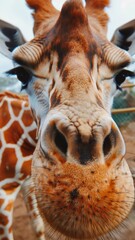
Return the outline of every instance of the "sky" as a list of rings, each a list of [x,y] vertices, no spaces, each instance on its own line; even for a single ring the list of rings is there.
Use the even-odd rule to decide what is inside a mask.
[[[26,40],[30,40],[33,36],[32,30],[33,26],[33,20],[31,14],[32,11],[26,6],[25,0],[0,0],[0,19],[1,19],[19,27],[21,30],[26,39]],[[114,32],[116,28],[129,21],[135,18],[135,0],[111,0],[111,1],[110,7],[106,10],[109,15],[110,19],[108,27],[108,38],[110,39]],[[0,56],[0,73],[9,69],[13,67],[11,61],[1,55]],[[56,8],[60,10],[64,0],[53,0],[53,2]]]

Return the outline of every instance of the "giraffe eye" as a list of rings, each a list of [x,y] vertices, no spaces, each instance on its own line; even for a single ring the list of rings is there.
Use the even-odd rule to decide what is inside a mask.
[[[120,85],[125,81],[127,77],[134,77],[135,75],[135,73],[131,71],[124,69],[122,70],[118,73],[115,75],[114,79],[115,85],[116,83],[116,87],[118,90],[122,90],[121,89]]]
[[[32,72],[31,72],[27,69],[23,67],[19,67],[21,66],[17,67],[6,72],[7,74],[12,75],[16,75],[18,79],[18,80],[22,82],[22,89],[25,89],[30,81],[31,81],[33,75]]]

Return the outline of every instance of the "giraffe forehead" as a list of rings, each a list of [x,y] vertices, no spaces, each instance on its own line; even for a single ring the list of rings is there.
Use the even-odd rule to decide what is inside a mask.
[[[77,27],[73,32],[71,28],[65,31],[65,27],[63,25],[60,30],[56,25],[54,29],[49,33],[45,36],[41,38],[41,36],[35,38],[30,42],[27,43],[16,49],[13,53],[13,57],[15,61],[22,65],[27,65],[25,66],[31,67],[37,70],[39,66],[44,64],[44,71],[51,72],[53,66],[57,64],[57,70],[61,70],[66,63],[70,62],[73,57],[77,59],[79,58],[81,63],[88,61],[90,66],[94,65],[93,64],[93,58],[96,54],[100,59],[102,52],[102,48],[100,44],[96,40],[89,30],[90,29],[86,30],[84,26],[81,31]]]
[[[53,54],[51,53],[57,53],[59,58],[58,65],[58,69],[60,69],[61,65],[64,64],[64,61],[67,61],[68,56],[73,55],[77,55],[81,53],[86,55],[86,56],[90,61],[90,65],[94,55],[96,54],[100,57],[100,50],[101,46],[98,42],[93,34],[93,30],[91,29],[92,21],[89,25],[88,17],[85,9],[83,6],[81,1],[67,1],[64,5],[62,9],[59,17],[57,21],[52,28],[52,25],[47,32],[45,27],[41,32],[36,34],[34,39],[20,47],[13,52],[13,58],[19,63],[36,68],[40,62],[41,63],[46,57],[50,61]]]
[[[39,64],[46,58],[50,61],[52,53],[56,52],[59,56],[57,69],[61,69],[65,63],[69,60],[69,56],[72,55],[80,57],[78,54],[83,54],[89,61],[91,67],[93,62],[93,57],[96,55],[112,69],[120,68],[128,64],[130,60],[129,56],[109,42],[105,37],[101,19],[98,19],[97,13],[95,9],[95,4],[90,5],[90,11],[88,11],[87,6],[83,7],[81,0],[69,0],[64,4],[60,13],[56,18],[50,17],[50,20],[47,20],[46,17],[42,17],[42,23],[35,35],[34,39],[18,48],[13,52],[13,56],[14,60],[20,64],[28,66],[28,67],[37,68]],[[103,18],[108,19],[105,18],[104,11],[101,11]],[[99,3],[98,2],[97,6],[102,8]],[[35,9],[39,7],[36,3]],[[43,7],[46,9],[46,6]],[[98,23],[97,18],[99,21]]]

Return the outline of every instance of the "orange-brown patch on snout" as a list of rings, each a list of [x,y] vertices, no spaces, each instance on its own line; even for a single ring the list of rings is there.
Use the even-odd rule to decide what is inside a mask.
[[[37,170],[35,166],[33,169],[33,174],[37,199],[39,208],[44,221],[48,223],[54,230],[70,238],[83,239],[92,239],[95,237],[101,236],[118,226],[128,215],[133,204],[134,192],[132,178],[127,164],[124,159],[117,167],[116,169],[109,167],[105,164],[92,163],[86,166],[67,162],[49,166],[49,162],[46,167],[41,168]],[[129,181],[126,181],[127,177]]]

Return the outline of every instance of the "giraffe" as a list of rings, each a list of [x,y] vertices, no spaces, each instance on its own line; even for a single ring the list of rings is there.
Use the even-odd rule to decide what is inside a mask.
[[[17,32],[9,34],[5,28],[3,32],[9,41],[5,43],[6,54],[18,65],[16,67],[8,71],[8,74],[16,75],[18,80],[22,82],[24,88],[29,95],[30,103],[34,116],[38,124],[38,137],[35,150],[33,154],[32,169],[32,180],[39,211],[45,224],[45,236],[47,240],[72,240],[76,239],[83,240],[104,239],[105,235],[110,233],[109,239],[112,238],[111,232],[119,226],[127,217],[133,205],[134,199],[134,189],[132,176],[126,161],[124,157],[125,153],[125,146],[123,138],[117,126],[114,122],[111,116],[111,107],[113,99],[113,92],[118,86],[120,77],[123,82],[128,75],[126,68],[133,60],[129,53],[118,47],[108,40],[106,36],[107,29],[108,17],[104,10],[109,4],[109,0],[98,1],[90,0],[86,0],[86,6],[83,5],[81,0],[69,0],[65,2],[60,12],[54,8],[50,0],[26,0],[29,7],[33,9],[34,25],[34,38],[30,41],[22,44],[14,49],[10,50],[12,43]],[[129,34],[122,32],[122,36],[128,41]],[[123,45],[122,40],[119,45]],[[118,42],[118,38],[114,41]]]
[[[44,229],[37,209],[34,195],[33,190],[31,184],[31,167],[32,155],[35,148],[36,142],[36,132],[37,128],[32,116],[28,101],[27,95],[21,95],[12,93],[7,91],[0,93],[0,240],[13,240],[12,224],[13,222],[13,212],[14,202],[21,188],[24,195],[25,192],[25,200],[35,231],[38,240],[44,240]],[[28,196],[28,191],[30,193]]]

